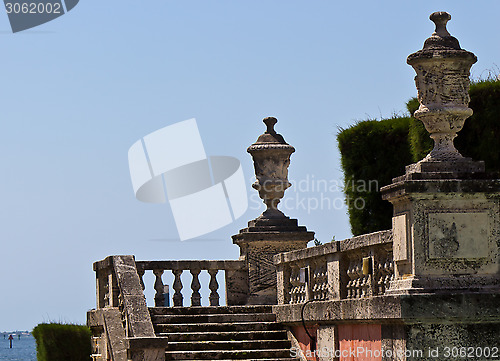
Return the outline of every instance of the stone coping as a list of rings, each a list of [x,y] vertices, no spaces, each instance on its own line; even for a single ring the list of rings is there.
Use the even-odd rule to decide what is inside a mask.
[[[332,242],[317,246],[278,254],[274,256],[274,262],[276,265],[305,259],[324,256],[340,252],[344,252],[361,248],[391,243],[392,241],[392,230],[386,230],[362,235],[339,241]]]
[[[323,324],[330,324],[360,322],[365,323],[400,323],[411,324],[439,322],[464,323],[479,323],[500,322],[500,294],[486,293],[452,293],[450,294],[429,294],[386,296],[378,296],[360,299],[331,300],[327,301],[315,301],[306,305],[304,316],[306,323]],[[275,305],[272,310],[277,316],[277,321],[287,325],[302,323],[301,312],[303,303],[299,304]]]
[[[136,261],[137,266],[144,270],[162,269],[165,270],[183,270],[196,269],[209,270],[213,269],[224,270],[238,270],[246,268],[246,262],[243,260],[169,260],[167,261]]]
[[[433,194],[440,193],[457,193],[473,195],[475,193],[500,193],[500,179],[427,179],[425,180],[402,180],[387,186],[381,188],[382,199],[387,200],[396,197],[415,193],[428,194],[430,198]]]
[[[171,260],[163,261],[136,261],[135,263],[140,267],[145,270],[159,269],[170,270],[178,269],[187,270],[193,268],[206,270],[211,269],[217,269],[238,270],[246,267],[245,261],[241,260]],[[112,267],[112,260],[114,256],[108,256],[103,260],[95,262],[93,266],[94,271],[105,269]]]

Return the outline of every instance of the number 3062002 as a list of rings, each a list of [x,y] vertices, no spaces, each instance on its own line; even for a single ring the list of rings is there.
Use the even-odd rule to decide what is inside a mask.
[[[7,13],[9,14],[13,13],[16,14],[42,14],[44,13],[49,14],[61,14],[61,4],[57,3],[51,4],[53,3],[5,3]]]

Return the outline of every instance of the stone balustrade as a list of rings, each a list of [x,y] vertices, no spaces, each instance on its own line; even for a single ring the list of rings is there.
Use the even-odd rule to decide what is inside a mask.
[[[274,257],[274,262],[277,268],[278,282],[278,304],[294,304],[314,300],[320,301],[363,298],[385,294],[394,275],[392,251],[392,231],[388,230],[355,237],[345,240],[314,247],[279,254]]]
[[[207,271],[210,276],[209,288],[211,292],[209,298],[211,306],[219,306],[219,285],[217,281],[217,273],[225,272],[226,305],[244,305],[248,297],[248,270],[245,261],[144,261],[137,261],[130,255],[112,256],[94,263],[94,270],[96,274],[96,290],[97,308],[87,313],[87,324],[91,329],[94,338],[93,357],[95,361],[144,361],[165,361],[165,348],[169,342],[166,338],[156,336],[144,293],[144,284],[143,277],[146,271],[152,271],[155,276],[154,288],[156,291],[155,306],[164,306],[164,300],[162,275],[167,270],[172,272],[175,278],[173,286],[175,293],[173,297],[174,306],[183,306],[182,283],[181,275],[185,271],[192,275],[191,288],[191,306],[201,306],[200,284],[199,275],[201,271]]]
[[[217,280],[217,275],[221,272],[225,273],[226,305],[245,305],[248,295],[248,272],[245,261],[235,260],[204,260],[200,261],[192,260],[180,260],[178,261],[137,261],[136,264],[138,273],[140,277],[142,289],[145,289],[143,278],[146,271],[152,271],[155,277],[154,287],[155,291],[155,306],[159,307],[164,306],[165,302],[164,285],[162,277],[165,271],[171,271],[174,276],[173,288],[174,292],[173,297],[173,307],[184,306],[184,298],[182,291],[185,287],[182,282],[182,277],[183,272],[189,272],[191,276],[191,281],[190,286],[191,290],[190,303],[191,306],[201,306],[201,296],[200,292],[201,286],[199,276],[202,271],[206,271],[210,276],[208,287],[210,291],[209,302],[210,306],[219,306],[220,301],[219,288],[219,284]]]

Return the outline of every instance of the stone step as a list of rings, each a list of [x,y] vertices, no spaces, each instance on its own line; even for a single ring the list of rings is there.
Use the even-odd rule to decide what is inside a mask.
[[[203,351],[193,351],[189,352],[183,351],[166,351],[166,360],[240,360],[245,359],[256,360],[269,359],[273,360],[288,359],[293,360],[290,356],[290,349],[274,349],[270,350],[249,350],[237,351],[233,350]]]
[[[149,310],[151,315],[188,315],[211,314],[231,314],[254,313],[272,313],[272,306],[266,305],[250,305],[248,306],[219,306],[197,307],[150,307]]]
[[[276,316],[271,313],[242,313],[240,314],[215,314],[181,315],[152,315],[152,320],[154,324],[168,324],[191,323],[222,323],[245,322],[253,322],[257,321],[262,322],[273,322],[276,320]]]
[[[230,341],[214,341],[182,342],[169,342],[166,351],[187,351],[191,352],[196,351],[237,350],[235,351],[252,350],[260,350],[287,349],[291,349],[291,342],[288,340],[246,340],[243,342],[240,340],[232,340]]]
[[[177,333],[200,332],[241,331],[260,331],[283,330],[283,326],[275,322],[235,322],[233,323],[200,323],[196,324],[192,323],[176,324],[154,324],[155,333]]]
[[[214,341],[221,340],[219,341],[230,340],[240,341],[253,340],[287,340],[287,333],[283,330],[274,330],[272,331],[255,331],[219,332],[201,332],[179,333],[159,333],[158,336],[168,336],[169,342],[179,342]]]

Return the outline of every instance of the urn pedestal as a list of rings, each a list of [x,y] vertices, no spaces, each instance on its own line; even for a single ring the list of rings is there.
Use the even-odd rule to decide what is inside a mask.
[[[307,231],[306,227],[299,226],[297,220],[286,216],[278,209],[278,205],[285,192],[291,185],[288,181],[288,168],[290,161],[290,155],[296,150],[286,143],[283,137],[274,130],[274,126],[277,122],[276,118],[269,117],[264,119],[267,129],[247,151],[252,155],[257,180],[252,186],[256,189],[267,208],[259,217],[249,222],[248,226],[232,237],[234,243],[240,247],[240,258],[246,260],[249,268],[249,304],[277,304],[277,276],[273,258],[275,254],[305,248],[308,242],[314,239],[314,232]]]

